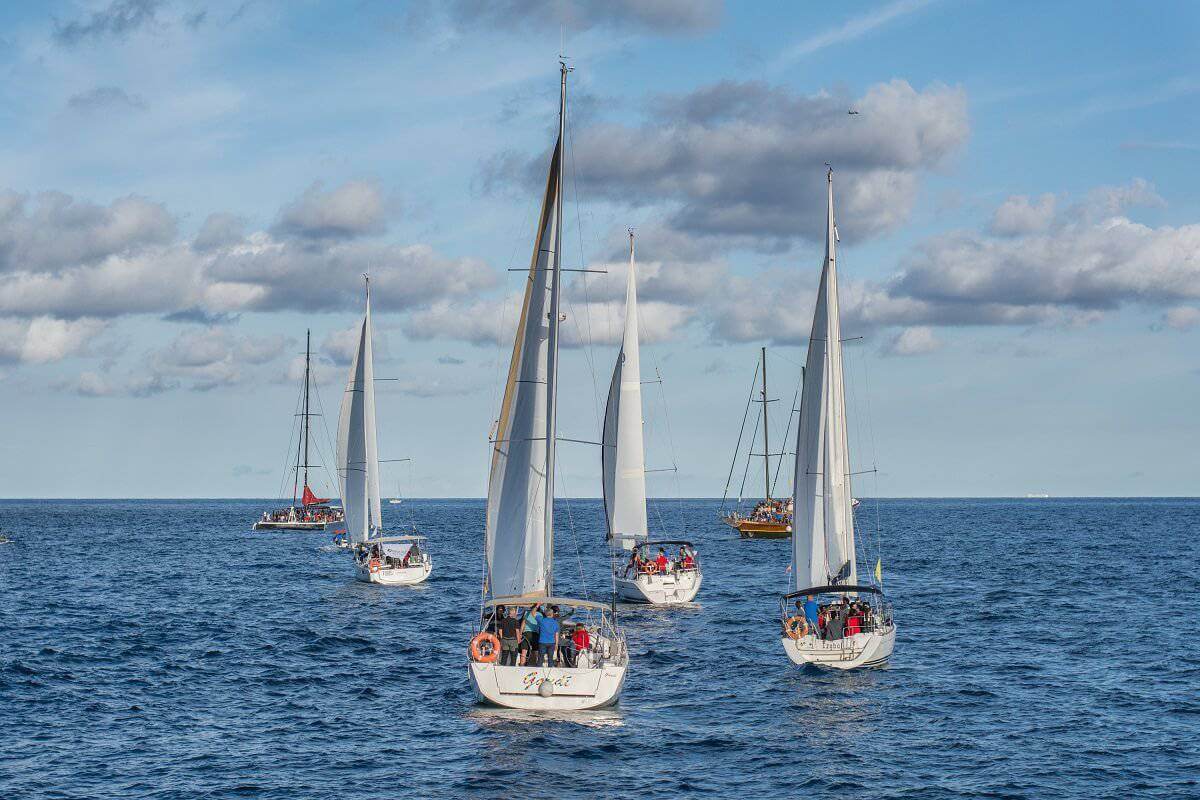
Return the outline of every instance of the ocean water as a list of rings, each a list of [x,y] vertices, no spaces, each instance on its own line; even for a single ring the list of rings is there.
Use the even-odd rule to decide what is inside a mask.
[[[706,581],[696,604],[682,609],[621,611],[634,659],[622,700],[613,710],[547,718],[475,705],[464,668],[469,627],[479,608],[482,501],[414,501],[384,514],[417,519],[432,541],[436,570],[427,584],[412,588],[380,588],[354,582],[346,558],[317,533],[251,533],[250,524],[267,504],[248,501],[0,501],[0,618],[0,798],[500,798],[789,797],[816,798],[1180,798],[1200,796],[1200,648],[1197,644],[1200,550],[1200,500],[867,500],[858,512],[882,523],[885,585],[896,608],[899,642],[890,668],[846,674],[791,667],[776,637],[777,594],[786,581],[787,543],[740,540],[717,522],[715,500],[674,501],[659,508],[669,533],[693,538],[702,553]],[[597,501],[560,503],[557,572],[560,592],[607,585]]]

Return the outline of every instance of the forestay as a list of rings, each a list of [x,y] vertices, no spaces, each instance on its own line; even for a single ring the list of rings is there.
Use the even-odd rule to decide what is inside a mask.
[[[834,583],[856,584],[854,535],[848,449],[836,263],[836,239],[833,204],[832,174],[827,175],[827,217],[826,254],[817,295],[805,369],[795,462],[792,579],[794,588]]]
[[[625,322],[621,349],[612,375],[604,419],[602,457],[603,487],[609,539],[628,551],[648,535],[646,499],[643,425],[634,247],[634,236],[630,232],[630,258],[627,282]]]
[[[337,462],[346,529],[351,543],[364,542],[381,523],[373,367],[372,331],[368,285],[365,313],[345,392],[342,399],[339,417],[337,447]]]
[[[487,593],[492,596],[545,593],[549,580],[551,544],[546,510],[547,416],[550,402],[548,381],[550,340],[549,320],[554,252],[557,243],[559,174],[562,154],[561,133],[552,157],[523,304],[493,444],[493,454],[489,480],[486,529]]]

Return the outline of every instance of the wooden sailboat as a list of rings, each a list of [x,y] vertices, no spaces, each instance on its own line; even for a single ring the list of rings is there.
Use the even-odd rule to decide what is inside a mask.
[[[317,497],[310,487],[310,467],[317,466],[310,463],[312,449],[310,439],[312,413],[310,399],[311,373],[311,331],[307,331],[301,419],[301,436],[297,446],[295,462],[293,469],[293,498],[290,506],[266,512],[253,525],[253,530],[281,530],[324,531],[327,525],[339,523],[344,519],[342,510],[329,505],[329,499]]]
[[[773,455],[770,449],[768,406],[771,401],[767,395],[767,360],[766,347],[761,348],[761,361],[760,365],[761,383],[760,397],[756,402],[762,403],[759,423],[762,433],[762,454],[749,453],[747,459],[759,454],[763,458],[764,498],[745,514],[738,507],[722,518],[725,523],[739,532],[743,538],[773,539],[789,538],[792,531],[792,501],[788,499],[777,499],[772,497],[773,483],[771,473],[771,459]]]
[[[471,641],[467,674],[480,701],[511,708],[553,711],[594,709],[617,702],[629,661],[625,641],[608,604],[554,595],[554,494],[557,386],[560,314],[562,189],[567,71],[564,63],[561,72],[558,138],[552,156],[522,307],[494,439],[486,512],[485,557],[481,623]],[[559,642],[533,652],[514,649],[519,638],[502,641],[508,619],[519,613],[525,627],[550,633],[557,624]],[[552,621],[539,623],[539,614]]]
[[[415,535],[389,536],[383,531],[380,498],[373,363],[372,331],[368,277],[366,291],[365,312],[339,415],[337,453],[347,536],[358,580],[375,584],[407,585],[423,582],[432,572],[432,560],[427,550],[425,537]]]
[[[874,581],[860,582],[858,576],[838,298],[832,170],[827,175],[828,200],[826,250],[807,353],[797,438],[794,477],[795,514],[791,568],[791,591],[781,598],[782,645],[791,661],[798,665],[811,664],[842,669],[884,665],[893,652],[896,631],[891,606],[883,596],[881,566],[877,563]]]
[[[603,425],[602,470],[608,542],[620,556],[614,555],[614,584],[618,598],[631,602],[655,604],[692,602],[698,592],[703,578],[697,553],[691,542],[683,540],[650,540],[648,530],[636,280],[635,269],[634,235],[631,230],[624,331],[610,386]]]

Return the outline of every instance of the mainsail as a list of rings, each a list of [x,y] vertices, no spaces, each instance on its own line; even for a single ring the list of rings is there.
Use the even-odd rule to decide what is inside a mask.
[[[792,573],[795,590],[833,583],[856,584],[855,544],[850,478],[836,264],[836,234],[834,221],[832,171],[827,174],[827,217],[826,250],[808,347],[797,438],[794,484],[793,552]]]
[[[559,136],[552,155],[531,264],[498,421],[495,430],[487,502],[486,539],[487,572],[485,590],[491,596],[542,594],[553,590],[553,477],[555,372],[557,364],[558,289],[563,142],[563,116],[565,109],[565,67],[560,98]]]
[[[647,518],[637,303],[633,232],[630,236],[630,260],[627,282],[625,322],[621,348],[612,376],[604,418],[602,457],[603,488],[609,541],[618,541],[622,548],[631,549],[648,535]]]
[[[352,544],[364,541],[381,526],[381,518],[373,369],[372,331],[368,282],[366,309],[340,410],[337,443],[337,462],[346,530]]]

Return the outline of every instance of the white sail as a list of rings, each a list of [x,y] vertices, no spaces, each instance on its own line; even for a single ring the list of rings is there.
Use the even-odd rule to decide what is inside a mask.
[[[376,433],[373,367],[372,331],[368,290],[366,309],[339,414],[337,449],[337,461],[346,528],[349,539],[354,543],[365,541],[380,524],[379,474]]]
[[[794,481],[793,558],[792,564],[793,588],[798,589],[833,583],[853,584],[857,581],[844,388],[836,264],[836,238],[833,204],[832,175],[827,176],[828,193],[826,253],[815,305],[813,323],[808,347],[797,438]]]
[[[562,142],[560,135],[552,157],[527,284],[498,422],[495,431],[488,493],[486,531],[487,584],[485,590],[492,596],[545,593],[551,582],[552,549],[546,504],[547,416],[550,409],[550,319],[554,253],[558,237],[558,197]]]
[[[632,232],[630,238],[630,259],[627,283],[625,322],[621,350],[617,358],[610,386],[604,419],[602,457],[603,487],[609,539],[617,542],[626,550],[633,549],[639,538],[644,541],[648,534],[646,499],[644,450],[634,245]]]

